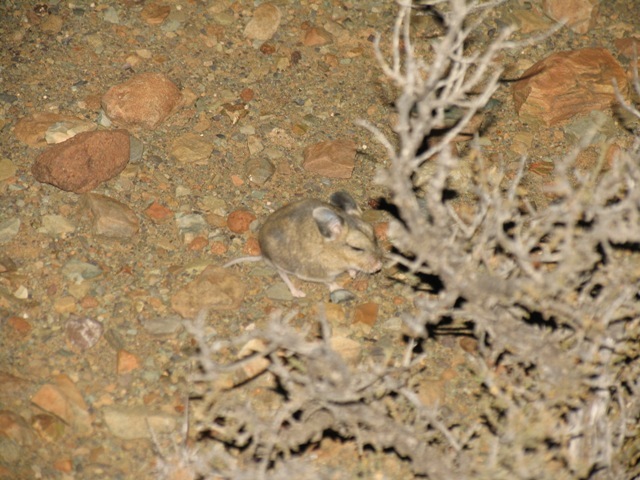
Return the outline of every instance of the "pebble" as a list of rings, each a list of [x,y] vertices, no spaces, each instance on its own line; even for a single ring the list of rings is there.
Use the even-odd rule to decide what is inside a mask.
[[[63,142],[82,132],[94,131],[97,127],[97,124],[87,121],[78,119],[76,120],[68,120],[55,123],[48,128],[45,133],[45,140],[47,144],[55,144]]]
[[[312,173],[316,173],[326,177],[347,179],[351,177],[355,165],[356,143],[350,139],[342,139],[333,141],[326,141],[311,145],[305,148],[303,153],[304,157],[303,164],[304,169]]]
[[[619,90],[625,95],[628,91],[628,84],[625,71],[609,51],[603,48],[586,48],[582,49],[555,53],[536,63],[521,75],[522,80],[517,81],[513,88],[513,99],[520,118],[524,123],[554,125],[565,121],[578,114],[587,114],[593,110],[608,110],[617,102],[611,78],[616,78]]]
[[[6,158],[0,158],[0,183],[11,178],[16,174],[16,167],[10,159]]]
[[[66,278],[76,283],[81,283],[86,280],[90,280],[100,276],[103,272],[101,268],[93,264],[76,259],[71,259],[62,266],[61,272]]]
[[[72,427],[74,433],[80,436],[89,436],[93,430],[91,423],[91,416],[82,395],[73,382],[67,375],[61,374],[54,377],[53,383],[48,383],[42,386],[34,395],[31,399],[31,402],[43,410],[52,414],[59,418]]]
[[[245,288],[245,282],[230,270],[210,265],[194,280],[181,289],[171,297],[171,307],[184,318],[195,318],[198,313],[203,310],[231,310],[239,307],[244,296]]]
[[[121,375],[129,373],[140,368],[140,359],[134,354],[123,349],[122,349],[117,352],[117,365],[116,370],[119,375]]]
[[[20,228],[21,222],[19,218],[11,218],[0,223],[0,244],[7,243],[14,239],[18,233]]]
[[[289,289],[283,282],[277,282],[266,289],[265,293],[266,297],[272,300],[279,301],[290,301],[294,299],[294,298]]]
[[[157,3],[149,3],[144,6],[140,14],[142,19],[149,25],[159,25],[163,23],[171,11],[171,6]]]
[[[158,336],[173,335],[179,332],[183,326],[182,319],[175,315],[166,315],[168,316],[154,317],[143,322],[142,325],[145,330],[152,335]]]
[[[28,117],[24,117],[18,120],[14,128],[14,134],[18,140],[30,146],[37,147],[43,147],[47,145],[45,135],[48,129],[54,124],[62,122],[72,122],[84,121],[72,116],[46,112],[37,112]]]
[[[593,110],[586,116],[581,116],[575,119],[562,128],[571,144],[576,144],[590,136],[589,144],[599,144],[606,141],[607,139],[612,138],[617,134],[618,129],[612,117],[601,111],[597,110]]]
[[[379,305],[376,303],[370,302],[356,306],[354,312],[354,316],[353,323],[362,323],[370,327],[374,326],[377,321],[378,315]]]
[[[554,20],[561,22],[566,22],[566,26],[577,33],[584,34],[594,27],[599,16],[599,6],[600,0],[542,0],[542,8],[545,14]]]
[[[247,231],[251,223],[256,220],[256,216],[252,212],[242,209],[231,212],[227,218],[227,226],[232,232],[236,233],[241,234]]]
[[[149,72],[136,75],[123,83],[111,87],[104,95],[101,102],[104,110],[109,119],[116,124],[124,127],[154,129],[182,106],[182,94],[178,88],[166,75],[162,74]]]
[[[247,177],[249,181],[259,186],[265,185],[272,177],[276,169],[272,162],[265,158],[251,158],[246,162],[245,166]]]
[[[173,141],[170,148],[170,152],[173,158],[182,163],[206,163],[211,155],[214,148],[213,144],[202,137],[198,134],[194,133],[187,133],[180,136]]]
[[[103,418],[110,432],[115,436],[119,438],[128,440],[141,439],[151,439],[152,431],[154,434],[174,432],[178,427],[178,417],[174,415],[158,411],[154,411],[144,406],[110,406],[102,409]]]
[[[38,230],[38,232],[44,233],[55,236],[64,236],[75,231],[76,228],[74,224],[62,215],[54,214],[47,214],[42,217],[42,226]]]
[[[330,297],[331,302],[336,304],[345,303],[353,300],[357,297],[353,293],[346,289],[339,289],[331,292]]]
[[[104,328],[102,324],[96,320],[86,317],[80,317],[72,315],[67,322],[65,329],[66,336],[69,342],[75,347],[83,351],[87,350],[95,346],[103,334]]]
[[[84,193],[92,190],[102,183],[116,176],[125,168],[130,156],[130,146],[129,135],[126,130],[116,130],[112,131],[100,131],[80,133],[65,142],[51,146],[38,157],[32,167],[32,172],[37,181],[54,185],[63,190]]]
[[[244,35],[247,39],[264,41],[269,40],[275,33],[279,27],[282,15],[278,7],[270,3],[263,3],[254,11],[252,19],[248,23],[244,31]]]
[[[191,213],[188,214],[179,212],[175,214],[176,223],[182,235],[190,235],[195,236],[208,228],[208,225],[203,215],[199,214]]]
[[[83,203],[85,208],[91,213],[92,219],[92,229],[94,234],[114,238],[120,238],[124,239],[132,237],[139,232],[140,226],[139,221],[134,211],[128,206],[114,199],[107,196],[93,193],[88,193],[83,196]]]
[[[331,34],[324,29],[320,27],[312,27],[307,29],[305,33],[302,41],[303,45],[310,47],[315,46],[320,46],[325,45],[333,41]]]

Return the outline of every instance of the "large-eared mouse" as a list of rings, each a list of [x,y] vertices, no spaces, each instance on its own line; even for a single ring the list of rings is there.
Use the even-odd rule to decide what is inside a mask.
[[[351,195],[342,190],[331,195],[329,203],[314,199],[301,200],[287,205],[277,210],[266,219],[259,232],[258,238],[262,254],[260,256],[239,258],[224,265],[226,267],[245,261],[263,260],[275,267],[294,297],[304,297],[305,293],[296,287],[289,278],[289,274],[308,281],[325,283],[332,292],[341,288],[335,282],[336,277],[347,271],[353,277],[357,272],[374,273],[382,268],[382,253],[377,245],[372,226],[360,218],[361,212]]]

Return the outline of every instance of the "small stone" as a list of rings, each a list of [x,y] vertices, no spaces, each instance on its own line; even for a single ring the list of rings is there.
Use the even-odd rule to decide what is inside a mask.
[[[214,145],[199,135],[194,133],[186,133],[173,141],[170,148],[171,155],[178,161],[182,163],[206,163],[214,150]]]
[[[336,304],[345,303],[349,302],[355,299],[356,297],[353,293],[348,290],[344,289],[338,289],[330,292],[330,298],[331,302]]]
[[[53,464],[53,466],[55,470],[65,473],[71,473],[73,470],[73,464],[72,459],[66,457],[56,460]]]
[[[55,214],[51,214],[42,216],[42,227],[37,231],[54,236],[64,236],[75,231],[75,225],[63,216]]]
[[[156,222],[161,223],[167,221],[172,218],[174,214],[173,211],[161,204],[155,201],[144,211],[145,215]]]
[[[31,425],[33,429],[38,435],[41,438],[46,441],[51,443],[59,441],[64,434],[66,429],[64,423],[53,415],[43,414],[37,414],[32,417],[31,421]]]
[[[522,121],[535,124],[542,123],[549,126],[562,122],[578,114],[587,114],[593,110],[607,110],[617,103],[613,82],[614,78],[624,97],[628,92],[628,83],[624,70],[608,50],[601,48],[586,48],[582,49],[555,53],[538,62],[523,73],[520,80],[515,83],[513,90],[513,96],[516,109]]]
[[[71,316],[67,322],[65,330],[67,338],[72,345],[83,351],[92,348],[99,340],[103,336],[104,328],[102,324],[96,320],[86,317]]]
[[[154,129],[182,106],[182,94],[176,85],[165,75],[156,73],[143,73],[135,76],[125,82],[110,88],[102,98],[102,106],[109,119],[115,123],[126,127]]]
[[[86,436],[92,433],[91,420],[87,405],[80,392],[70,378],[65,375],[59,375],[54,378],[54,384],[44,384],[32,398],[31,401],[41,409],[54,415],[73,427],[77,434],[81,436]]]
[[[182,328],[182,322],[181,318],[175,315],[171,315],[171,316],[155,317],[143,322],[143,328],[150,334],[158,336],[170,335],[178,333]]]
[[[16,173],[16,167],[10,159],[4,158],[0,158],[0,182],[12,178]]]
[[[321,46],[332,42],[332,38],[331,34],[322,28],[318,27],[312,27],[307,29],[304,35],[303,41],[303,45],[310,47],[313,46]]]
[[[184,287],[171,297],[171,307],[184,318],[195,318],[200,311],[209,309],[216,310],[228,310],[238,308],[244,296],[245,284],[240,278],[228,269],[212,266],[208,266],[196,279]]]
[[[354,323],[363,323],[371,327],[376,323],[378,316],[379,305],[376,303],[370,302],[363,304],[359,305],[355,308],[354,315]]]
[[[598,17],[599,7],[600,0],[542,0],[542,6],[544,13],[554,20],[561,22],[566,22],[566,26],[577,33],[584,34],[594,27]]]
[[[353,140],[347,139],[328,141],[318,143],[305,148],[303,166],[307,171],[325,176],[331,178],[350,178],[355,165],[356,144]]]
[[[90,211],[93,218],[92,226],[93,232],[97,235],[101,235],[112,238],[131,238],[138,232],[140,227],[138,218],[133,210],[125,204],[104,195],[89,193],[84,195],[83,201],[86,208]]]
[[[117,354],[117,373],[122,375],[123,374],[129,373],[132,371],[140,368],[140,362],[139,358],[135,355],[125,350],[119,350]]]
[[[58,15],[50,15],[40,24],[40,28],[43,32],[55,35],[61,31],[64,23],[63,18]]]
[[[13,330],[15,332],[21,337],[25,337],[31,332],[32,328],[31,324],[26,320],[20,317],[12,316],[7,319],[7,323]]]
[[[107,407],[102,410],[104,420],[110,432],[116,437],[128,440],[132,440],[142,438],[151,438],[152,433],[156,435],[162,433],[175,432],[178,427],[178,418],[174,415],[151,410],[143,406],[114,406]]]
[[[7,243],[15,238],[19,231],[21,223],[20,219],[16,218],[12,218],[0,223],[0,244]]]
[[[98,277],[103,273],[101,268],[91,263],[81,261],[77,259],[71,259],[63,265],[61,270],[62,274],[71,281],[77,283],[81,283],[86,280],[90,280]]]
[[[614,44],[616,48],[620,53],[620,54],[629,59],[633,59],[634,54],[636,55],[640,55],[640,37],[636,36],[632,36],[614,40]]]
[[[79,133],[97,130],[97,124],[85,120],[77,119],[75,120],[68,120],[55,123],[48,128],[45,133],[45,140],[47,144],[54,144],[61,143],[71,138]]]
[[[240,93],[240,98],[242,101],[246,103],[250,101],[254,98],[254,91],[250,88],[244,88]]]
[[[272,162],[265,158],[250,158],[245,165],[248,180],[259,186],[265,185],[271,178],[275,172],[275,167]]]
[[[79,193],[87,192],[95,188],[102,183],[118,175],[125,167],[129,159],[130,153],[129,133],[125,130],[115,130],[113,131],[98,131],[81,133],[62,143],[52,146],[39,156],[32,167],[32,172],[37,181],[51,184],[63,190]]]
[[[270,3],[263,3],[255,10],[252,18],[245,28],[244,33],[245,37],[252,40],[259,40],[264,41],[270,39],[275,33],[279,27],[281,19],[281,13],[278,7]]]
[[[230,213],[227,219],[227,226],[232,232],[240,234],[246,232],[249,228],[250,224],[257,218],[252,212],[246,210],[240,209],[241,210],[236,210]]]
[[[17,122],[14,128],[14,133],[17,139],[28,145],[36,147],[42,147],[46,146],[45,135],[48,129],[53,125],[60,122],[68,122],[85,121],[72,116],[49,113],[36,112],[30,117],[23,117]]]
[[[152,25],[157,25],[162,24],[169,15],[171,11],[171,7],[167,5],[160,4],[154,3],[150,3],[145,5],[141,12],[141,17],[147,24]]]

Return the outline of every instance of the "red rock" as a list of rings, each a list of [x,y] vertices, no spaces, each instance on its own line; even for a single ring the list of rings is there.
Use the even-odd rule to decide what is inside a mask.
[[[123,83],[109,89],[102,98],[102,105],[108,117],[116,124],[128,127],[154,129],[167,118],[182,106],[182,94],[176,85],[165,75],[156,73],[143,73],[135,76]]]
[[[125,374],[140,368],[140,362],[139,358],[135,355],[125,350],[119,350],[117,354],[117,374]]]
[[[144,212],[147,216],[153,220],[158,222],[162,222],[168,220],[173,217],[173,212],[168,208],[162,205],[155,200]]]
[[[129,159],[130,140],[127,130],[115,130],[113,131],[98,131],[81,133],[66,141],[52,146],[43,152],[36,160],[32,168],[32,172],[37,181],[51,184],[63,190],[79,193],[87,192],[95,188],[102,183],[118,175],[125,167]]]
[[[257,237],[251,237],[247,239],[247,241],[243,249],[243,254],[251,256],[256,256],[261,254],[261,251]]]
[[[304,151],[304,156],[303,167],[308,171],[332,178],[350,178],[355,165],[356,144],[353,140],[347,139],[321,142],[307,147]]]
[[[241,210],[236,210],[230,213],[227,219],[227,225],[230,230],[235,233],[242,233],[246,232],[249,228],[250,224],[257,218],[252,212],[245,210],[239,209]]]
[[[9,326],[11,326],[16,333],[21,336],[27,336],[31,332],[32,328],[31,324],[26,320],[20,317],[14,316],[8,318],[7,322]]]
[[[356,306],[354,313],[354,323],[363,323],[369,326],[373,326],[377,321],[379,305],[376,303],[371,302]]]
[[[598,17],[600,0],[543,0],[542,5],[543,10],[546,15],[559,22],[566,22],[566,26],[577,33],[583,34],[588,32],[595,24]]]
[[[53,465],[54,469],[61,472],[66,473],[71,473],[73,470],[73,463],[71,459],[67,458],[62,458],[57,460],[56,460]]]
[[[523,73],[520,80],[515,83],[513,90],[514,103],[521,120],[527,123],[553,125],[564,121],[578,114],[586,114],[594,110],[607,110],[617,102],[612,81],[615,77],[619,89],[625,96],[628,91],[628,83],[624,70],[608,50],[601,48],[586,48],[580,50],[560,52],[551,55],[535,64]]]

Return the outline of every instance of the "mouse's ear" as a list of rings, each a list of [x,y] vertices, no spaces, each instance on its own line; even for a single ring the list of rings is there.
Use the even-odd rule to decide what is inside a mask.
[[[342,233],[344,226],[344,220],[334,211],[327,207],[318,207],[313,210],[312,214],[314,219],[321,234],[329,240],[334,240]]]
[[[330,203],[344,211],[350,215],[361,216],[361,211],[356,202],[348,192],[344,191],[337,191],[330,196]]]

